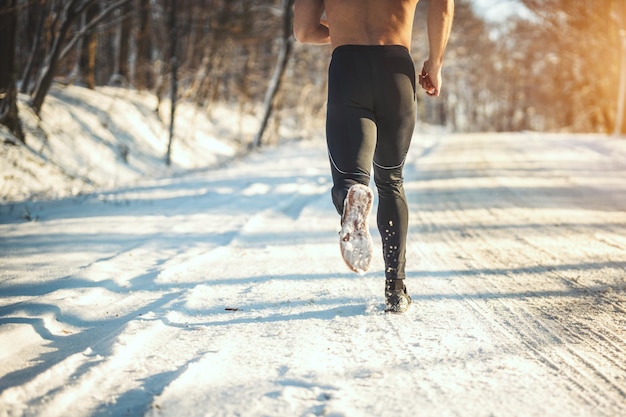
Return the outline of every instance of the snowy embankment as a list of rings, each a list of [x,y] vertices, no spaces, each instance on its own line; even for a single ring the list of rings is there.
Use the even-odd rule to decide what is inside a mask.
[[[176,177],[153,179],[67,199],[0,204],[0,417],[9,416],[405,416],[626,416],[626,142],[601,136],[520,134],[482,135],[416,135],[406,168],[406,189],[411,211],[407,285],[415,303],[406,315],[383,314],[383,265],[378,255],[365,277],[348,273],[338,253],[338,217],[329,199],[328,165],[323,140],[293,143],[255,153],[220,168]],[[381,249],[372,223],[377,253]]]
[[[243,142],[254,133],[259,122],[248,116],[240,117],[239,113],[224,106],[216,107],[208,118],[207,111],[188,104],[180,104],[177,109],[171,167],[164,164],[169,135],[169,102],[163,102],[157,115],[157,100],[154,95],[121,88],[103,87],[94,91],[79,87],[56,85],[46,100],[39,120],[26,104],[20,106],[20,114],[26,134],[26,145],[11,145],[13,141],[5,128],[0,125],[0,202],[64,197],[136,182],[141,179],[167,176],[193,169],[205,169],[230,159],[237,154]]]

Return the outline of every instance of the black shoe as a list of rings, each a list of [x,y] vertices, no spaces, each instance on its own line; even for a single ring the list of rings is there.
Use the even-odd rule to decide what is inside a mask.
[[[405,313],[409,308],[412,301],[407,292],[406,287],[403,282],[403,280],[387,280],[385,288],[385,312],[398,313]]]

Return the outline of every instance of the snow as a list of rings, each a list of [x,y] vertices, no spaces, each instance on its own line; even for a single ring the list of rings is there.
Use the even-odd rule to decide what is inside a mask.
[[[330,201],[328,164],[323,140],[287,142],[206,170],[179,158],[177,175],[167,175],[156,161],[163,147],[137,144],[137,162],[122,175],[138,172],[132,181],[116,180],[87,192],[20,200],[15,196],[0,207],[0,416],[473,416],[618,416],[626,414],[626,189],[626,141],[602,136],[536,133],[453,135],[417,132],[406,164],[406,189],[411,211],[407,286],[414,303],[405,315],[384,314],[382,256],[375,256],[370,271],[361,277],[347,271],[338,250],[339,219]],[[148,125],[131,118],[118,122],[119,131],[146,130]],[[112,165],[94,163],[85,173],[106,178]],[[376,254],[381,251],[373,215],[369,218]],[[51,140],[51,152],[71,149]],[[67,190],[67,177],[58,176],[59,190]],[[66,167],[80,157],[67,154]],[[104,161],[120,161],[104,152]],[[129,133],[125,141],[139,140]]]
[[[5,142],[0,149],[0,168],[3,174],[0,180],[0,201],[17,201],[25,199],[59,198],[132,183],[141,179],[176,175],[192,169],[205,169],[228,161],[241,152],[241,143],[256,130],[256,123],[251,115],[241,117],[234,109],[222,106],[209,117],[206,111],[184,103],[178,105],[171,167],[166,167],[164,163],[169,133],[169,102],[163,102],[156,114],[157,98],[149,94],[120,88],[104,87],[94,91],[79,87],[55,85],[42,110],[41,119],[34,115],[25,103],[26,97],[21,100],[20,113],[27,136],[26,146],[11,146]],[[0,129],[0,139],[9,137],[6,129]]]

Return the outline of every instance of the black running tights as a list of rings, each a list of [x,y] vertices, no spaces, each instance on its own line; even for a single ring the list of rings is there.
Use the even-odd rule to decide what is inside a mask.
[[[415,69],[408,51],[403,46],[393,45],[377,46],[347,45],[337,47],[333,52],[329,73],[327,119],[326,134],[333,181],[332,198],[337,211],[341,214],[348,189],[357,182],[369,186],[372,165],[378,194],[377,224],[381,236],[386,279],[404,279],[407,230],[409,213],[403,186],[403,168],[413,132],[416,118],[415,83]]]

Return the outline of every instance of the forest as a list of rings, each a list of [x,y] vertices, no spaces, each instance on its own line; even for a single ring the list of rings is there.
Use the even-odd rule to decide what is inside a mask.
[[[259,135],[248,139],[252,147],[271,140],[283,117],[296,117],[304,128],[321,129],[325,111],[325,82],[331,47],[297,44],[291,33],[293,0],[0,0],[0,121],[23,141],[17,104],[19,94],[38,115],[52,84],[76,84],[92,89],[105,85],[148,91],[165,100],[193,103],[208,113],[219,103],[236,104],[241,114],[253,114],[259,118]],[[471,0],[457,0],[453,29],[444,64],[444,86],[441,98],[434,100],[418,95],[420,122],[444,126],[451,132],[502,131],[556,131],[625,134],[626,58],[626,2],[619,0],[517,0],[531,12],[527,15],[489,23],[476,13]],[[428,0],[422,0],[417,7],[412,51],[418,71],[427,54],[425,14]],[[172,106],[172,122],[176,106]]]

